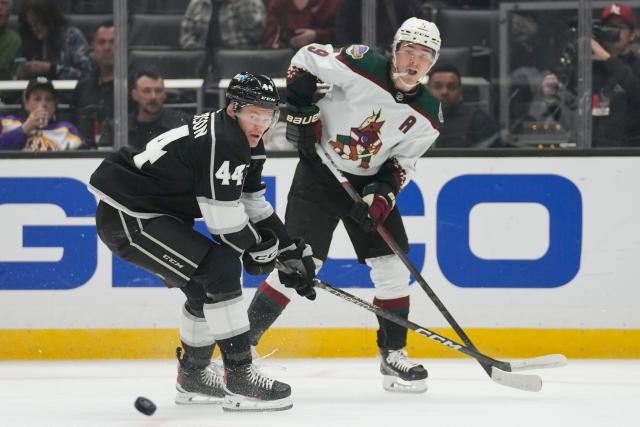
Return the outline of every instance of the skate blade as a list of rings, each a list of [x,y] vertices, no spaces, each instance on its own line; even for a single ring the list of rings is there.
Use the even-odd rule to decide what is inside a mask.
[[[282,411],[291,409],[293,405],[290,396],[282,399],[269,401],[250,398],[245,396],[233,395],[228,395],[222,404],[222,408],[224,411],[235,412],[253,412]]]
[[[387,391],[391,392],[408,393],[422,393],[426,392],[428,388],[427,385],[426,380],[405,381],[398,377],[390,375],[383,375],[383,388]]]
[[[220,397],[210,396],[202,394],[182,391],[177,391],[175,398],[175,404],[198,405],[220,405],[224,402],[225,398],[224,396]]]

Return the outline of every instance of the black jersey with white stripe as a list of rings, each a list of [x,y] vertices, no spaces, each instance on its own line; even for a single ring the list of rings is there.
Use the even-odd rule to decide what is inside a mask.
[[[124,148],[106,158],[90,178],[90,188],[100,199],[135,217],[152,218],[161,215],[170,215],[187,221],[202,217],[210,233],[220,241],[240,251],[256,243],[258,236],[252,224],[275,216],[273,209],[264,196],[265,189],[261,175],[266,156],[263,141],[252,149],[239,125],[223,109],[213,113],[206,113],[193,116],[189,124],[170,130],[149,141],[143,151]]]

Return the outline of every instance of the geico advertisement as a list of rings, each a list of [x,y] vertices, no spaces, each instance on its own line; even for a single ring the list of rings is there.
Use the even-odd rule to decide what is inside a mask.
[[[637,158],[429,158],[418,161],[417,173],[396,200],[404,218],[411,247],[409,258],[462,324],[480,327],[599,327],[630,328],[640,326],[640,315],[631,305],[640,295],[634,279],[638,277],[640,249],[639,208],[635,188],[640,176]],[[85,188],[91,173],[101,160],[97,159],[0,159],[0,304],[2,328],[43,327],[116,327],[175,326],[182,294],[177,290],[166,290],[158,278],[114,257],[98,239],[94,224],[96,198]],[[296,303],[279,324],[285,326],[372,326],[374,318],[330,295],[322,295],[316,303]],[[340,226],[335,233],[330,255],[319,274],[323,280],[366,298],[374,295],[367,267],[357,263],[344,229]],[[296,163],[296,159],[269,159],[264,172],[268,199],[283,218],[286,205],[286,197]],[[445,325],[421,288],[412,284],[412,317],[434,326]],[[248,297],[262,278],[245,275],[244,282]],[[196,227],[206,234],[204,224],[199,220]]]

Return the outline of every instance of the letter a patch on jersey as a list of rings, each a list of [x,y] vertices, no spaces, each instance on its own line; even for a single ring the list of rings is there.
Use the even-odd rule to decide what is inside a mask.
[[[334,151],[339,154],[341,158],[360,162],[358,167],[364,169],[368,169],[373,156],[379,152],[383,144],[380,138],[380,130],[385,122],[379,120],[381,113],[381,109],[377,113],[375,111],[369,116],[365,118],[361,125],[356,127],[352,127],[349,135],[342,135],[338,134],[336,140],[328,141]]]

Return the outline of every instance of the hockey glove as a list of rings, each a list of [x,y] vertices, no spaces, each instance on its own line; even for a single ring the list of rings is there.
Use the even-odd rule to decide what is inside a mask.
[[[368,233],[374,230],[375,226],[372,220],[369,215],[369,206],[363,201],[357,201],[352,204],[348,215],[359,225],[361,229]]]
[[[315,144],[320,142],[322,133],[322,127],[319,109],[317,106],[313,105],[305,107],[297,107],[292,105],[288,105],[286,119],[287,123],[286,130],[286,139],[295,146],[306,154],[315,154]]]
[[[278,256],[278,261],[284,265],[286,272],[278,271],[280,281],[285,287],[294,288],[298,294],[311,300],[315,300],[316,294],[312,284],[315,277],[315,265],[311,247],[305,243],[303,239],[299,238],[295,238],[293,244],[283,249]]]
[[[384,223],[384,222],[395,205],[395,196],[387,184],[376,182],[371,182],[364,187],[362,194],[362,199],[369,207],[368,212],[371,219],[376,225]]]
[[[242,256],[243,265],[248,274],[255,275],[262,275],[271,273],[275,267],[276,259],[278,252],[278,246],[279,242],[277,237],[274,232],[269,229],[258,229],[261,241],[245,251]]]

